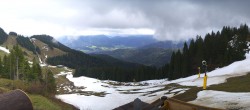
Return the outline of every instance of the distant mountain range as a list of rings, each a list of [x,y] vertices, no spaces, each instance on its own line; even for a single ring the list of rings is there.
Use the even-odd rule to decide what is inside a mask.
[[[110,51],[118,49],[122,49],[135,48],[141,47],[150,44],[158,42],[156,41],[158,40],[154,39],[152,35],[133,35],[124,37],[118,36],[114,37],[102,35],[97,35],[93,36],[80,36],[76,38],[78,39],[73,39],[69,37],[62,37],[58,39],[60,42],[74,49],[80,50],[86,53],[93,53],[101,51]]]
[[[101,54],[108,55],[121,60],[129,62],[143,64],[149,66],[153,66],[160,67],[169,62],[171,55],[173,51],[183,47],[183,42],[163,41],[158,41],[154,39],[152,35],[137,35],[122,37],[116,36],[118,37],[113,37],[102,35],[98,35],[96,36],[80,36],[76,39],[71,39],[68,37],[63,37],[59,39],[61,42],[70,47],[88,53],[92,55],[97,54]]]

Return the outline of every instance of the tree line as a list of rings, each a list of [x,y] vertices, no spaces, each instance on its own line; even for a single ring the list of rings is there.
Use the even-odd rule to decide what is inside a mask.
[[[250,37],[249,29],[247,25],[245,24],[246,25],[241,25],[239,28],[233,27],[224,26],[222,30],[217,32],[213,32],[206,34],[204,38],[200,37],[202,36],[197,36],[195,40],[193,38],[190,43],[191,44],[184,43],[184,46],[182,50],[179,50],[172,53],[171,59],[170,63],[167,64],[158,70],[159,73],[166,74],[166,78],[167,77],[171,80],[196,74],[197,74],[197,68],[201,66],[202,59],[203,60],[207,61],[208,68],[206,69],[209,71],[213,70],[216,68],[225,66],[232,63],[232,62],[245,59],[245,53],[248,52],[248,44],[247,44]]]

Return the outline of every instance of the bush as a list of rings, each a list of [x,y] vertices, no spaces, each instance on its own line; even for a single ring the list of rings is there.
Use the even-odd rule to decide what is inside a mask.
[[[46,91],[44,91],[45,87],[42,83],[38,82],[32,82],[34,83],[29,83],[28,86],[25,91],[26,91],[31,94],[36,94],[45,95],[46,93]]]

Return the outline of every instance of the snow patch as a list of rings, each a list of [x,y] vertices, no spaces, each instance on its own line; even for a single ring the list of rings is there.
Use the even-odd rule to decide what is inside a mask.
[[[187,89],[176,89],[174,90],[170,91],[172,92],[179,92],[189,90]]]
[[[1,50],[8,54],[10,53],[9,49],[7,49],[4,47],[0,46],[0,50]]]
[[[42,48],[42,50],[49,51],[49,49],[47,45],[44,45]]]
[[[29,64],[33,64],[33,62],[32,61],[28,61]]]
[[[229,109],[246,110],[250,110],[250,104],[249,106],[250,100],[250,93],[237,93],[225,92],[209,90],[206,90],[199,92],[197,96],[198,96],[196,100],[192,101],[189,102],[192,103],[205,106],[212,107],[220,108],[225,109]]]

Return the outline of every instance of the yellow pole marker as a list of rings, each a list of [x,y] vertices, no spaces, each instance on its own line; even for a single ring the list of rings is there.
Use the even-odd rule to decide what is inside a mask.
[[[203,89],[205,90],[207,85],[207,75],[205,73],[203,85]]]
[[[198,67],[198,78],[200,78],[200,67]]]
[[[207,68],[207,64],[205,60],[203,60],[202,63],[202,67],[204,70],[205,76],[204,77],[203,88],[205,91],[207,84],[207,73],[206,75]]]

